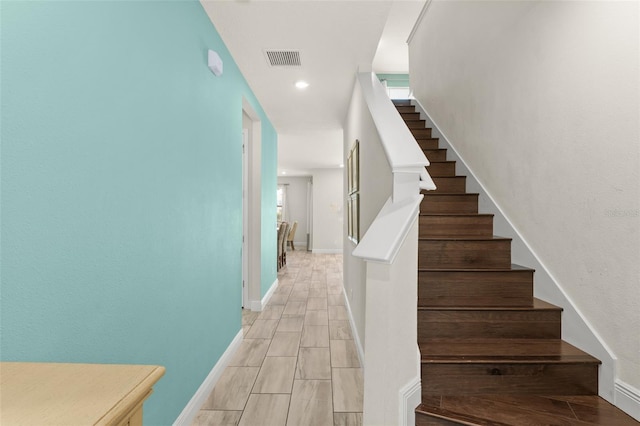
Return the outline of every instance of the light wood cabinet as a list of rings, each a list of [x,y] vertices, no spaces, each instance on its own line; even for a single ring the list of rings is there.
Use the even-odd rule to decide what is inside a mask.
[[[0,425],[5,426],[23,425],[27,426],[64,425],[95,425],[138,426],[142,425],[143,403],[152,392],[152,388],[164,373],[164,367],[156,366],[134,365],[80,364],[1,362],[0,367]]]

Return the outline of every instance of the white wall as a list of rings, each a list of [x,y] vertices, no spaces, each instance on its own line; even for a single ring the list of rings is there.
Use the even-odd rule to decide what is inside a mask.
[[[338,168],[334,169],[316,169],[312,170],[313,183],[313,230],[312,251],[315,253],[342,253],[343,211],[343,169]]]
[[[307,222],[308,210],[307,201],[308,183],[312,181],[310,176],[286,177],[278,176],[278,185],[287,184],[287,220],[291,225],[295,221],[299,222],[294,237],[294,245],[296,249],[305,250],[307,247]]]
[[[378,134],[363,97],[359,86],[356,82],[344,127],[344,160],[346,165],[348,153],[357,139],[359,142],[360,162],[360,236],[363,236],[392,192],[392,174]],[[345,212],[343,237],[344,255],[344,285],[357,333],[361,340],[360,345],[365,346],[364,338],[365,334],[366,266],[364,260],[351,256],[356,245],[347,238],[347,217]],[[348,187],[345,175],[343,182],[344,188]]]
[[[639,20],[639,2],[447,2],[433,1],[410,42],[410,76],[414,94],[444,133],[488,192],[586,319],[618,358],[618,379],[640,389],[640,246],[640,225]]]

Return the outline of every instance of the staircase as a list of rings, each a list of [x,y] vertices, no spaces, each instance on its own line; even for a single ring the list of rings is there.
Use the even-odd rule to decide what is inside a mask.
[[[416,425],[639,425],[636,421],[597,396],[599,361],[561,339],[561,308],[533,297],[533,270],[511,263],[511,239],[493,235],[493,215],[478,213],[478,194],[466,192],[466,177],[455,175],[455,161],[447,161],[446,153],[409,101],[393,101],[397,109],[431,163],[428,170],[437,187],[435,191],[425,192],[419,219],[418,286],[418,342],[421,353],[422,403],[416,410]]]

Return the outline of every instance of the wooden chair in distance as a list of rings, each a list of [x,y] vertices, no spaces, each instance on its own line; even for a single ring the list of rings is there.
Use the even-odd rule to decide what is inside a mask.
[[[277,235],[277,270],[279,270],[283,267],[286,262],[286,247],[285,243],[288,227],[287,222],[282,222],[279,227]]]
[[[287,244],[293,249],[291,250],[295,250],[294,243],[294,238],[298,223],[297,221],[294,221],[290,231],[288,235],[287,242]]]

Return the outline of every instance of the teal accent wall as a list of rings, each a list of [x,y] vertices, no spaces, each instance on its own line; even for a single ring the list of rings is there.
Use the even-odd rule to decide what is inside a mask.
[[[1,229],[0,358],[5,361],[158,364],[168,369],[145,406],[145,425],[168,425],[174,421],[241,328],[241,167],[242,97],[248,99],[261,116],[263,165],[262,288],[267,288],[275,279],[276,240],[275,213],[277,135],[198,1],[54,2],[5,1],[1,3]],[[206,66],[208,48],[218,51],[224,62],[224,76],[216,78]]]
[[[378,79],[382,81],[383,80],[387,80],[387,87],[410,87],[409,82],[409,74],[377,74]]]

